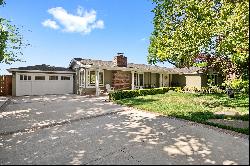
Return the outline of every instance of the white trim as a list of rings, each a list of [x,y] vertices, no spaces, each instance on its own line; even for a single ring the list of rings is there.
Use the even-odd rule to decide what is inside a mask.
[[[62,73],[69,74],[73,74],[76,72],[72,71],[48,71],[34,70],[25,70],[11,69],[7,69],[7,71],[12,72],[20,72],[21,74],[21,72],[36,73],[43,73],[47,74],[52,73],[57,73],[64,74]]]
[[[86,79],[85,84],[86,82],[86,88],[95,88],[95,84],[91,85],[90,82],[90,71],[96,71],[96,69],[86,69],[86,72],[84,73],[88,73],[86,75]],[[99,87],[104,87],[104,76],[105,78],[104,74],[104,70],[100,70],[99,68],[99,73],[103,73],[103,84],[99,84]]]
[[[138,89],[140,89],[144,87],[144,83],[145,83],[144,78],[144,72],[139,72],[135,71],[134,76],[136,76],[136,79],[134,83],[135,84],[134,87],[136,89],[140,88]],[[138,76],[142,74],[143,76],[143,84],[141,87],[140,84],[140,76]]]
[[[32,81],[32,77],[32,75],[26,73],[24,74],[21,73],[21,74],[17,73],[19,74],[16,74],[16,79],[20,80],[19,81]],[[20,79],[21,75],[22,75],[23,79],[22,80]],[[25,80],[24,77],[25,75],[27,79]],[[30,77],[31,79],[29,80],[28,77]]]
[[[82,69],[79,69],[79,77],[78,75],[79,79],[79,87],[82,87],[80,88],[85,87],[86,83],[86,73],[85,75],[86,72],[84,68],[80,68]]]
[[[99,69],[96,69],[95,72],[95,82],[96,92],[96,96],[99,96]]]
[[[131,89],[134,90],[135,89],[134,80],[134,71],[131,71],[132,76],[132,80]]]
[[[98,66],[99,68],[105,70],[103,69],[108,70],[113,70],[128,71],[143,72],[159,73],[162,72],[160,73],[175,74],[179,74],[179,72],[171,72],[163,70],[142,70],[134,68],[124,67],[106,67]],[[95,68],[94,65],[93,68]]]

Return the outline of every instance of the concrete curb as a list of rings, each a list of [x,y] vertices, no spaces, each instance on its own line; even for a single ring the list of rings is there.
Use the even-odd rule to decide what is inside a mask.
[[[10,104],[11,100],[12,97],[9,97],[0,107],[0,112],[3,112],[5,110],[6,106]]]

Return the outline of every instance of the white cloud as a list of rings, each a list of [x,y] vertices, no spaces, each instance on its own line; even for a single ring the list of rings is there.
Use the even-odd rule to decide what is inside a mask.
[[[142,38],[141,41],[145,41],[146,39],[147,38]]]
[[[102,29],[104,26],[104,22],[102,20],[98,20],[95,24],[92,25],[92,28],[98,28]]]
[[[56,22],[49,19],[48,19],[43,22],[42,23],[43,26],[52,28],[53,29],[59,29],[59,27]]]
[[[75,15],[68,13],[66,10],[61,7],[57,7],[49,9],[48,12],[49,13],[54,17],[54,21],[55,20],[63,26],[63,31],[66,32],[77,32],[85,34],[90,33],[93,29],[97,28],[102,29],[104,28],[104,21],[102,20],[96,20],[96,11],[94,10],[89,10],[91,11],[84,10],[80,5],[77,9],[77,14]]]

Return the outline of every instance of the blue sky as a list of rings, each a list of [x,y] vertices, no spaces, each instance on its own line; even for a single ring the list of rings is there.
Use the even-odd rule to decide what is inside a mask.
[[[6,5],[0,8],[0,15],[10,20],[19,27],[23,26],[21,33],[24,37],[32,46],[28,47],[23,50],[24,55],[20,57],[24,62],[16,62],[11,65],[0,64],[0,74],[8,74],[7,68],[41,64],[45,64],[68,67],[70,60],[75,57],[105,60],[112,60],[117,52],[124,52],[124,55],[128,57],[128,62],[133,63],[147,64],[147,50],[149,43],[149,37],[154,28],[152,22],[154,14],[151,11],[154,7],[151,0],[63,0],[6,0]],[[171,67],[171,65],[166,63],[165,65],[157,64],[163,66]]]

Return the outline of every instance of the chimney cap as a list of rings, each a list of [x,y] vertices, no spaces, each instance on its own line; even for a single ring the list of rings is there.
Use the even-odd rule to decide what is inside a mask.
[[[123,55],[125,53],[118,52],[117,54],[119,55]]]

